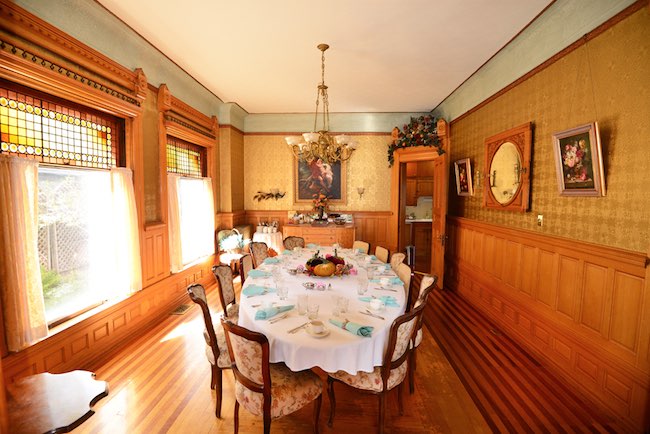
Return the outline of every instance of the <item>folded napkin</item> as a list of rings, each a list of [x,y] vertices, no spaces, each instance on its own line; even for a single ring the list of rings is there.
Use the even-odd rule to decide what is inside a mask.
[[[271,288],[255,285],[249,285],[242,290],[242,294],[247,296],[260,295],[271,292],[276,292],[276,288]]]
[[[252,269],[254,270],[249,271],[248,276],[251,277],[255,278],[256,277],[269,277],[272,275],[268,272],[256,269]]]
[[[392,285],[401,285],[404,283],[398,278],[400,277],[393,277],[388,280],[390,280],[389,284]],[[381,279],[379,278],[375,278],[370,280],[371,283],[381,283]]]
[[[374,255],[369,255],[370,259],[373,261],[377,259],[378,258]]]
[[[399,307],[399,305],[396,300],[395,297],[391,296],[382,296],[377,298],[383,301],[386,307]],[[369,296],[364,296],[357,298],[361,301],[366,302],[370,302],[373,298]]]
[[[372,332],[374,327],[370,326],[365,326],[355,323],[341,320],[332,318],[328,321],[337,327],[342,328],[356,335],[366,337],[371,337]]]
[[[276,264],[280,262],[280,261],[278,258],[274,257],[269,257],[263,260],[264,264]]]
[[[258,309],[255,315],[255,320],[262,320],[269,319],[280,313],[288,311],[294,308],[294,305],[287,305],[285,306],[277,306],[266,308],[262,308]]]
[[[293,253],[290,250],[286,249],[284,250],[283,250],[281,254],[284,255],[290,255]]]
[[[308,245],[307,243],[307,248],[314,249],[314,248],[318,248],[320,246],[317,244],[313,243],[309,243]]]

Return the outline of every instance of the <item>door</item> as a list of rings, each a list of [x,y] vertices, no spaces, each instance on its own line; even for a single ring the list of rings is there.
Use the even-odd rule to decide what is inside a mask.
[[[433,220],[432,225],[432,252],[431,273],[439,277],[438,286],[442,289],[443,283],[445,258],[446,230],[447,199],[448,193],[448,172],[449,168],[448,161],[448,154],[446,153],[434,160],[434,174],[433,191],[432,216]]]

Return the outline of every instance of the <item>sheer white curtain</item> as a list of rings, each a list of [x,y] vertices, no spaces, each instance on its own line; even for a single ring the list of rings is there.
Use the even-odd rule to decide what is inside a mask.
[[[177,272],[181,270],[188,264],[200,258],[214,253],[214,208],[212,182],[211,178],[185,178],[169,174],[168,185],[170,255],[172,272]]]
[[[20,350],[47,336],[48,330],[46,321],[38,253],[38,225],[37,221],[38,175],[38,162],[23,158],[0,155],[0,224],[2,228],[0,232],[0,291],[8,350],[13,351]]]
[[[126,168],[111,168],[112,209],[112,219],[115,236],[115,269],[117,278],[116,287],[124,291],[123,295],[128,295],[142,288],[142,278],[140,254],[139,233],[136,204],[131,170]]]
[[[168,173],[168,222],[169,244],[170,260],[171,272],[174,273],[181,271],[183,269],[181,245],[181,221],[179,199],[179,183],[181,176]]]

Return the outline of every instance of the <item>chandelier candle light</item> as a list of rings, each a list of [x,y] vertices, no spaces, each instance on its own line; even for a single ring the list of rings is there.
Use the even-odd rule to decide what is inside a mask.
[[[322,52],[322,81],[317,87],[317,97],[313,132],[303,133],[302,137],[298,136],[294,136],[284,137],[287,143],[296,157],[310,163],[315,160],[319,159],[328,164],[348,160],[356,147],[355,143],[348,135],[338,135],[334,137],[329,135],[329,107],[327,89],[324,78],[325,74],[325,52],[330,46],[326,44],[320,44],[316,47]],[[319,112],[319,107],[322,98],[322,129],[315,132],[317,128]]]

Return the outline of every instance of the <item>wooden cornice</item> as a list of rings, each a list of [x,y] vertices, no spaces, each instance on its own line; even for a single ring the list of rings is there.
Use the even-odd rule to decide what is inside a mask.
[[[53,26],[14,4],[9,0],[0,0],[0,47],[4,52],[32,62],[32,67],[39,66],[44,70],[57,73],[99,90],[111,96],[128,102],[139,107],[144,99],[146,90],[146,78],[141,70],[132,71],[126,68]]]
[[[213,146],[217,137],[219,126],[216,116],[209,117],[172,95],[166,84],[161,84],[158,90],[158,110],[162,114],[168,133],[177,137],[205,146]]]

